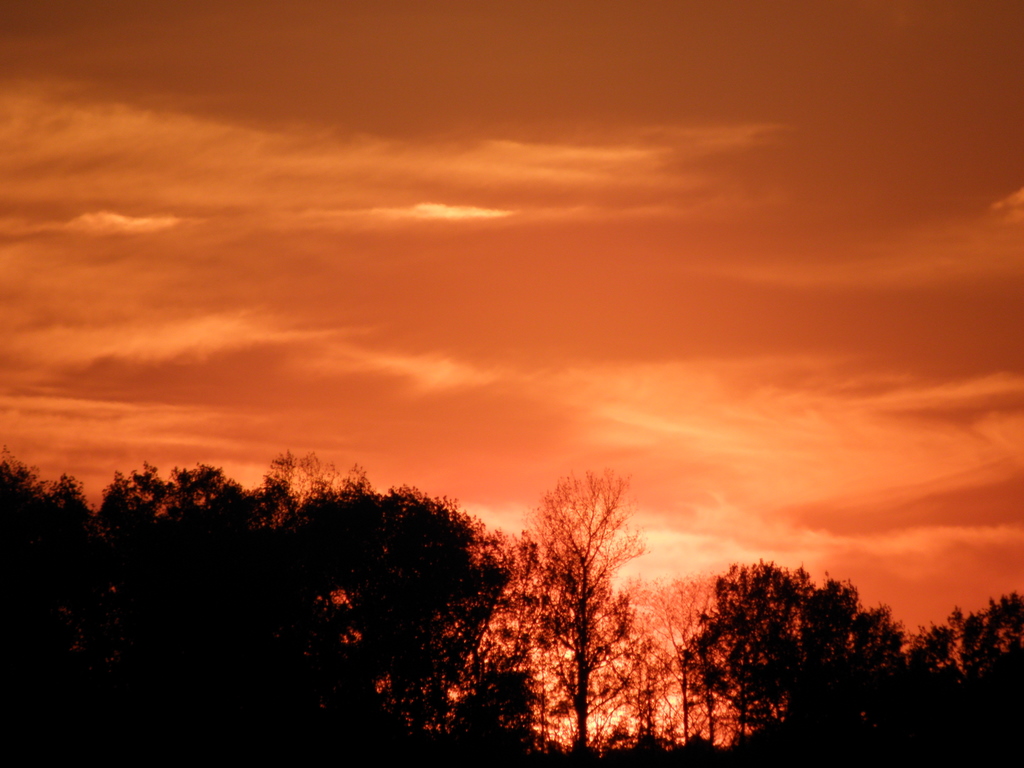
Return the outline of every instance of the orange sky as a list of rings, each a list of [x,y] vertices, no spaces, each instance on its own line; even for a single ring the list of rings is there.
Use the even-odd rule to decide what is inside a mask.
[[[886,601],[911,628],[1024,585],[1024,3],[939,0],[799,2],[302,2],[245,4],[206,0],[202,3],[74,2],[7,3],[0,18],[0,440],[49,477],[70,471],[95,499],[116,470],[213,464],[254,484],[278,452],[314,452],[342,468],[361,463],[376,485],[406,484],[455,499],[490,524],[517,531],[525,513],[564,473],[609,467],[630,476],[650,551],[633,569],[654,578],[764,559],[854,581],[868,604]]]

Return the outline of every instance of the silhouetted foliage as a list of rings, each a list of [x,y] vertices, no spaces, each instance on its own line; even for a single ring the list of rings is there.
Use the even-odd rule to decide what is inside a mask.
[[[755,732],[767,730],[803,740],[814,739],[854,738],[856,733],[876,726],[874,704],[884,687],[901,670],[903,633],[885,608],[863,610],[852,585],[829,579],[821,588],[815,587],[803,569],[792,571],[762,562],[753,566],[734,566],[716,581],[716,604],[706,616],[699,643],[716,663],[705,672],[705,685],[728,704],[735,719],[735,734],[740,744]]]
[[[339,498],[316,503],[308,512],[309,521],[299,532],[306,552],[314,553],[306,567],[310,569],[311,607],[317,619],[310,651],[326,686],[320,693],[324,706],[346,711],[349,718],[375,711],[402,735],[455,736],[461,728],[460,703],[475,694],[471,663],[507,578],[481,527],[444,501],[432,500],[411,489],[398,489],[379,496],[353,486]]]
[[[0,456],[0,519],[5,530],[2,535],[5,576],[4,622],[6,627],[6,655],[4,695],[10,708],[39,717],[63,711],[74,711],[88,700],[87,676],[89,664],[82,641],[84,611],[92,599],[89,575],[95,565],[88,539],[88,510],[78,483],[64,475],[58,482],[41,482],[35,472],[5,451]]]
[[[988,608],[966,616],[958,609],[954,610],[947,623],[924,630],[912,638],[909,651],[911,675],[907,691],[908,730],[917,744],[945,743],[947,747],[967,752],[996,753],[1012,734],[1017,734],[1024,717],[1024,699],[1020,696],[1024,686],[1024,597],[1014,592],[989,603]]]
[[[530,687],[524,670],[503,660],[501,646],[484,643],[494,614],[504,602],[511,571],[500,541],[450,503],[405,487],[377,494],[360,472],[344,477],[312,458],[280,457],[260,488],[250,493],[212,467],[174,471],[164,480],[153,467],[115,478],[96,513],[90,514],[74,481],[41,483],[32,471],[5,455],[0,467],[0,503],[10,534],[7,561],[26,582],[12,602],[19,683],[11,689],[21,702],[54,710],[56,700],[70,707],[69,688],[78,686],[77,706],[136,728],[170,727],[172,723],[214,723],[230,729],[252,721],[296,724],[304,718],[331,722],[331,733],[390,745],[500,745],[507,749],[525,749],[531,735]]]
[[[837,755],[890,762],[948,754],[993,757],[1012,745],[1024,715],[1024,599],[1016,592],[915,635],[905,651],[903,632],[885,607],[865,609],[852,584],[829,579],[817,587],[806,572],[768,564],[736,565],[713,582],[679,582],[660,590],[633,587],[633,602],[612,583],[615,570],[640,550],[639,539],[626,527],[625,484],[609,475],[563,480],[534,516],[534,534],[511,538],[489,532],[453,504],[404,487],[377,493],[359,469],[344,475],[313,457],[280,456],[256,490],[246,490],[212,466],[173,470],[165,479],[152,466],[113,479],[98,509],[90,510],[74,479],[46,482],[5,451],[0,457],[0,512],[8,577],[6,703],[39,728],[91,738],[113,727],[141,745],[155,738],[183,747],[209,739],[292,751],[300,744],[357,746],[404,757],[533,753],[535,762],[570,762],[558,749],[575,745],[575,762],[599,759],[630,765],[735,765],[771,759],[808,760]]]
[[[199,719],[216,715],[232,717],[296,708],[301,698],[291,680],[297,665],[284,663],[280,637],[287,622],[287,576],[276,571],[282,564],[279,547],[251,523],[254,505],[251,496],[217,469],[201,466],[193,470],[175,470],[168,481],[162,480],[152,466],[127,477],[119,475],[107,490],[95,521],[107,553],[106,586],[103,603],[107,623],[97,635],[113,663],[106,684],[114,706],[150,717],[180,718],[184,712]]]

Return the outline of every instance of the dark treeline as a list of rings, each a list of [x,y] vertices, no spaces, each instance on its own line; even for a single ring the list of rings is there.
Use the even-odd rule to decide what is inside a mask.
[[[174,471],[165,479],[152,467],[115,477],[95,509],[70,477],[47,483],[5,451],[0,460],[0,498],[7,566],[7,704],[27,733],[77,734],[101,742],[189,745],[202,741],[251,750],[326,747],[350,754],[475,753],[555,763],[570,756],[636,764],[736,764],[772,755],[817,759],[839,754],[883,759],[1017,746],[1024,688],[1024,600],[1015,592],[968,616],[956,610],[945,624],[908,635],[885,607],[864,608],[852,584],[831,580],[816,586],[805,572],[763,563],[736,566],[717,577],[615,588],[614,571],[642,548],[628,527],[623,483],[610,474],[566,479],[544,498],[528,532],[513,538],[489,531],[450,502],[405,487],[378,493],[358,470],[343,476],[312,458],[280,457],[257,488],[247,490],[213,467]]]

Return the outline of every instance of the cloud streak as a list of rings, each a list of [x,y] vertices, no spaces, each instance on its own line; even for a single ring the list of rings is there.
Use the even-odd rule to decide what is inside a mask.
[[[76,215],[67,227],[87,233],[152,232],[173,227],[192,215],[232,217],[241,214],[297,223],[329,218],[335,223],[368,216],[401,221],[455,221],[502,218],[538,204],[549,212],[561,206],[577,214],[582,205],[615,209],[629,190],[655,192],[663,198],[697,190],[714,197],[716,180],[692,164],[705,158],[742,152],[765,141],[777,129],[767,124],[664,130],[590,143],[550,143],[492,139],[457,141],[400,141],[366,136],[344,139],[309,130],[284,132],[238,126],[171,112],[160,112],[104,103],[62,102],[47,92],[24,90],[0,95],[0,144],[8,149],[0,160],[0,168],[8,182],[0,195],[20,206],[75,205],[92,211]],[[172,211],[157,216],[142,209]],[[131,199],[131,211],[119,208]]]
[[[128,216],[109,211],[97,211],[99,212],[82,214],[64,225],[66,229],[99,235],[110,234],[136,234],[157,232],[175,227],[181,224],[183,220],[175,216]]]
[[[1022,188],[1009,196],[996,202],[992,206],[993,210],[1004,215],[1007,221],[1013,223],[1024,222],[1024,186]]]
[[[21,331],[0,344],[0,348],[7,356],[32,361],[37,370],[51,370],[55,368],[78,368],[106,358],[150,364],[175,360],[200,361],[214,354],[257,345],[291,345],[323,334],[282,329],[265,320],[244,314],[232,313],[215,314],[125,325],[75,326],[59,325]]]

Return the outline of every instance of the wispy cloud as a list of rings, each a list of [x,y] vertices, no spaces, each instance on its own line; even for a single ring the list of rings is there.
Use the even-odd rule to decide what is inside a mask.
[[[998,374],[948,381],[864,375],[852,380],[839,361],[808,358],[593,365],[533,370],[498,365],[484,367],[449,354],[389,352],[337,339],[316,344],[302,363],[317,376],[337,377],[363,372],[407,382],[420,395],[430,396],[472,389],[529,398],[544,409],[560,413],[578,446],[585,446],[592,464],[612,455],[622,464],[640,467],[665,483],[663,499],[715,520],[717,530],[729,508],[741,517],[769,514],[798,505],[823,504],[839,508],[902,503],[915,498],[995,482],[1024,468],[1024,377]],[[753,531],[749,522],[736,524],[735,529]],[[763,531],[751,535],[762,542],[770,537]]]
[[[155,463],[164,471],[175,465],[188,466],[198,462],[208,462],[221,466],[235,478],[248,483],[256,483],[265,469],[267,461],[282,449],[280,444],[261,444],[251,431],[240,429],[236,412],[199,405],[187,405],[152,402],[129,403],[100,399],[0,392],[0,421],[4,426],[3,435],[4,443],[33,458],[47,474],[58,474],[74,463],[76,478],[84,482],[89,497],[98,502],[101,490],[111,481],[115,472],[140,468],[143,460]],[[260,424],[261,414],[247,414],[246,422]],[[262,455],[257,466],[249,457],[251,452]]]
[[[533,142],[484,137],[462,140],[392,140],[368,136],[345,138],[301,128],[274,130],[253,128],[171,112],[158,112],[117,104],[60,101],[44,91],[21,90],[0,95],[0,144],[13,150],[0,154],[0,171],[6,180],[0,198],[39,210],[52,203],[90,211],[73,218],[68,227],[85,233],[150,232],[173,227],[190,217],[248,216],[249,225],[261,221],[304,226],[316,221],[357,222],[366,215],[398,221],[451,221],[497,219],[530,209],[596,212],[653,204],[651,200],[629,200],[631,194],[660,196],[659,206],[672,208],[672,197],[681,193],[720,198],[723,192],[713,173],[694,163],[707,157],[742,152],[767,140],[779,128],[756,124],[662,129],[568,141]],[[129,213],[125,210],[174,211],[174,215]]]
[[[507,372],[483,368],[447,355],[432,353],[413,354],[379,350],[346,341],[334,339],[322,345],[304,360],[303,366],[322,375],[342,375],[354,373],[373,373],[389,377],[394,377],[411,383],[416,391],[423,393],[434,393],[483,386],[495,383],[508,376]]]
[[[758,282],[810,288],[826,286],[877,287],[915,287],[1024,276],[1024,189],[983,210],[951,223],[933,224],[888,237],[885,241],[838,249],[809,258],[807,254],[780,254],[772,259],[702,264],[700,269]]]
[[[621,463],[643,466],[654,475],[672,478],[663,497],[694,511],[703,510],[720,523],[725,509],[744,509],[743,514],[768,514],[784,508],[817,503],[840,507],[894,504],[928,495],[995,482],[1024,468],[1024,377],[1002,373],[950,381],[864,375],[852,379],[838,360],[808,358],[589,365],[533,370],[501,365],[482,366],[449,354],[384,351],[348,340],[318,340],[303,359],[303,366],[319,377],[342,377],[360,372],[408,382],[417,394],[429,396],[473,389],[528,398],[544,409],[560,413],[594,463],[614,454]]]
[[[317,333],[283,329],[268,321],[247,313],[217,313],[191,317],[145,320],[111,326],[97,325],[56,325],[21,329],[7,338],[0,346],[5,354],[25,360],[32,360],[46,368],[84,365],[100,359],[115,359],[148,363],[184,358],[200,360],[218,352],[261,344],[286,344],[316,337]]]
[[[1024,221],[1024,188],[1023,188],[993,204],[993,210],[1005,216],[1005,219],[1010,222],[1020,222]]]
[[[420,203],[407,208],[379,208],[371,209],[371,213],[391,218],[433,219],[454,220],[502,218],[513,214],[514,211],[483,208],[471,206],[454,206],[436,203]]]
[[[1024,405],[1024,378],[1006,375],[987,376],[953,383],[878,380],[871,386],[853,386],[837,369],[833,377],[826,375],[830,362],[822,360],[816,364],[818,385],[786,385],[786,372],[800,361],[750,361],[745,372],[733,365],[699,362],[565,370],[543,384],[577,412],[588,443],[639,456],[653,456],[663,470],[674,463],[682,474],[692,473],[694,498],[716,487],[726,496],[708,505],[718,516],[723,503],[739,504],[748,509],[766,511],[790,504],[897,494],[908,488],[933,491],[978,482],[977,473],[1003,472],[1014,466],[1024,466],[1024,432],[1020,426]],[[958,413],[973,407],[979,412],[976,418],[949,420],[942,413]]]
[[[335,210],[315,209],[301,212],[296,216],[288,218],[285,222],[288,226],[302,225],[346,227],[354,224],[391,223],[405,221],[414,222],[431,220],[453,222],[501,219],[514,215],[517,211],[464,205],[453,205],[431,202],[425,202],[409,206]]]
[[[183,220],[179,217],[167,215],[159,216],[138,217],[128,216],[109,211],[100,211],[80,215],[65,225],[66,229],[81,231],[92,234],[131,234],[156,232],[178,226]]]
[[[144,234],[159,232],[177,227],[189,220],[172,215],[131,216],[104,210],[85,213],[66,221],[31,220],[24,217],[10,217],[0,218],[0,234],[17,237],[50,232],[65,232],[95,235]]]

